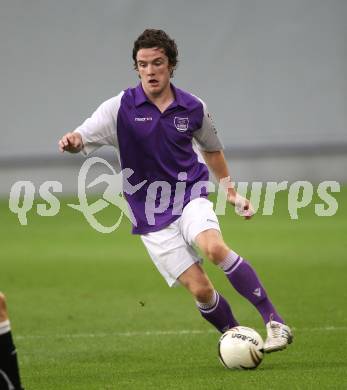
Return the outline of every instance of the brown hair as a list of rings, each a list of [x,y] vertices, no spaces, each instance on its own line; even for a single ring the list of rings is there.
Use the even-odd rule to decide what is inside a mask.
[[[168,58],[169,63],[172,67],[171,77],[173,76],[173,72],[177,66],[178,60],[178,53],[177,46],[174,40],[170,38],[168,34],[162,30],[151,29],[147,29],[135,40],[132,55],[134,63],[134,67],[137,71],[137,62],[136,57],[139,50],[143,48],[159,48],[164,50],[165,54]]]

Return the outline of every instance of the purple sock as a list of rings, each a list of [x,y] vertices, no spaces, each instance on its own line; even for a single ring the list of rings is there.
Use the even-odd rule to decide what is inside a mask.
[[[262,316],[265,324],[272,320],[284,323],[283,319],[279,315],[270,300],[255,271],[248,262],[233,252],[231,251],[227,258],[223,261],[221,266],[230,282],[237,291],[254,305]]]
[[[198,308],[202,316],[203,317],[214,326],[222,333],[231,328],[239,325],[237,321],[234,317],[232,313],[231,309],[227,301],[217,292],[215,292],[215,301],[212,307],[207,308],[208,305],[200,304],[202,303],[197,303]]]

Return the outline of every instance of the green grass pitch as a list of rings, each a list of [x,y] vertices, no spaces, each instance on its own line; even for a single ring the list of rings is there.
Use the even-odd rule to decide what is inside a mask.
[[[244,221],[230,209],[226,216],[220,218],[225,239],[231,247],[250,260],[257,270],[274,302],[295,333],[294,343],[288,350],[266,356],[260,367],[253,371],[231,371],[224,369],[217,359],[217,343],[219,336],[199,315],[191,298],[183,288],[169,289],[152,264],[138,237],[129,235],[129,224],[123,222],[120,229],[109,235],[100,234],[90,228],[82,215],[66,207],[67,199],[61,199],[62,210],[56,217],[38,217],[34,210],[28,214],[28,227],[20,226],[17,217],[9,211],[6,199],[0,203],[0,289],[7,294],[15,340],[20,358],[22,379],[27,390],[176,389],[347,389],[346,375],[347,327],[347,209],[346,205],[347,191],[345,186],[340,194],[336,194],[340,208],[334,217],[316,217],[312,205],[299,211],[299,220],[290,220],[287,209],[287,193],[278,194],[274,216],[256,216],[252,221]],[[265,331],[260,317],[253,307],[232,289],[221,272],[205,261],[205,267],[215,285],[230,302],[234,312],[242,325],[257,328],[264,338]],[[118,212],[112,205],[101,217],[111,225]]]

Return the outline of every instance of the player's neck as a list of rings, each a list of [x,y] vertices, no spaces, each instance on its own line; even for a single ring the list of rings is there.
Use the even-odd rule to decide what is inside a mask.
[[[155,105],[156,105],[158,109],[162,112],[164,112],[171,104],[174,101],[175,97],[170,84],[168,84],[166,88],[159,93],[158,94],[154,94],[150,93],[144,89],[144,91],[149,100]]]

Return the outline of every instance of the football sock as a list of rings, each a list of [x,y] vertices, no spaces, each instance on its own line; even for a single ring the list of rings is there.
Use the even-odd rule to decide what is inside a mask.
[[[255,271],[249,263],[232,251],[231,250],[227,257],[218,266],[222,268],[228,279],[235,289],[255,306],[263,318],[265,324],[272,320],[284,323],[283,319],[279,315],[270,300]]]
[[[0,323],[0,389],[7,390],[22,390],[20,380],[18,363],[17,358],[16,349],[14,345],[11,332],[9,319]]]
[[[235,326],[239,325],[233,315],[230,307],[228,303],[218,292],[214,291],[214,295],[210,302],[206,303],[196,302],[198,308],[203,318],[204,318],[214,326],[222,333],[231,328]]]

